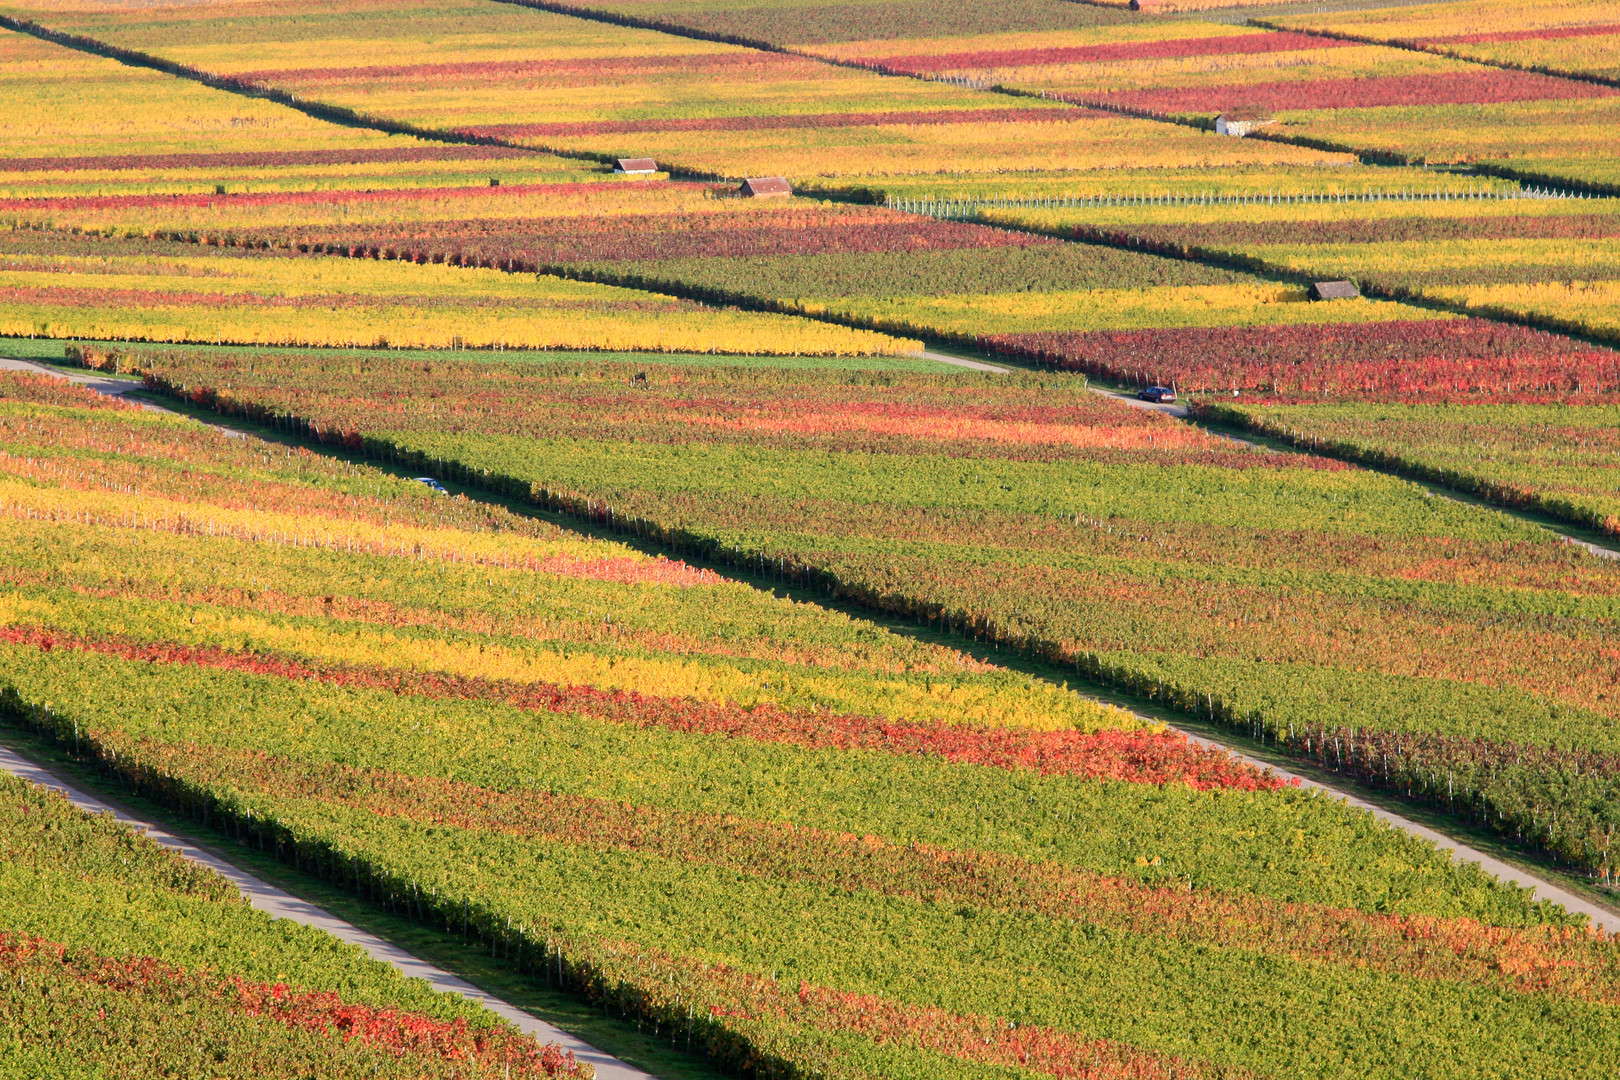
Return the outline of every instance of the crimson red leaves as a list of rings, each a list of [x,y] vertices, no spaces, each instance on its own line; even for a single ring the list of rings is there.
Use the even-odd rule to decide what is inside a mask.
[[[284,230],[285,239],[296,244],[332,248],[346,254],[393,249],[403,256],[445,254],[482,265],[513,265],[527,269],[570,263],[793,255],[897,253],[1007,247],[1057,247],[1060,241],[988,227],[921,218],[893,211],[794,207],[736,217],[710,214],[643,214],[632,217],[469,220],[346,229],[316,228]]]
[[[65,286],[0,286],[0,302],[49,305],[56,307],[116,307],[145,308],[180,306],[191,308],[236,310],[248,307],[263,308],[311,308],[328,309],[376,304],[375,299],[350,293],[304,295],[295,297],[238,293],[201,292],[184,290],[162,291],[154,290],[77,288]]]
[[[740,115],[713,117],[693,117],[575,123],[518,123],[468,126],[459,130],[474,134],[507,138],[564,137],[630,133],[826,129],[880,125],[921,126],[952,124],[1011,123],[1029,122],[1070,123],[1087,120],[1092,114],[1079,110],[1056,113],[1049,109],[950,109],[944,110],[800,114]]]
[[[1186,391],[1245,391],[1285,396],[1439,400],[1533,400],[1576,393],[1595,395],[1620,392],[1620,354],[1538,331],[1477,319],[1260,327],[1195,327],[1117,332],[1060,332],[992,337],[998,347],[1104,377],[1132,382],[1172,384]]]
[[[595,76],[616,80],[639,75],[701,68],[711,73],[742,73],[763,67],[800,63],[775,54],[733,52],[701,55],[591,56],[582,58],[419,64],[259,69],[234,76],[246,82],[269,85],[354,82],[367,83],[379,80],[442,81],[463,79],[486,81],[501,79],[536,80],[549,78],[577,86]]]
[[[44,649],[71,648],[157,663],[180,663],[292,679],[316,678],[336,685],[357,686],[430,697],[495,701],[530,710],[575,713],[639,727],[728,736],[821,749],[875,750],[904,755],[935,755],[952,762],[1137,783],[1183,782],[1197,789],[1277,790],[1284,785],[1274,776],[1238,762],[1221,751],[1204,750],[1177,733],[1041,731],[952,727],[787,709],[767,704],[751,708],[581,686],[501,681],[440,674],[314,664],[296,658],[112,638],[92,639],[26,627],[0,627],[0,640]]]
[[[1240,107],[1273,111],[1479,104],[1608,97],[1620,94],[1620,89],[1526,72],[1499,70],[1485,70],[1438,74],[1389,75],[1354,78],[1222,84],[1126,91],[1103,95],[1101,100],[1114,104],[1166,112],[1213,113]]]
[[[1064,31],[1083,27],[1121,25],[1137,19],[1126,10],[1081,4],[1053,3],[1032,4],[1018,0],[975,0],[970,4],[949,4],[911,0],[861,0],[857,2],[800,2],[742,5],[659,5],[655,15],[646,4],[632,0],[621,8],[638,20],[680,31],[690,29],[721,36],[726,40],[763,41],[786,45],[903,38],[921,38],[1041,31]],[[565,5],[599,12],[616,5],[613,1],[569,2]]]
[[[84,409],[124,410],[137,408],[116,398],[83,388],[50,376],[0,369],[0,399],[38,403]]]
[[[1214,55],[1239,55],[1345,47],[1355,43],[1295,32],[1275,32],[1263,34],[1180,38],[1081,46],[990,50],[964,52],[891,56],[863,61],[892,71],[919,73],[974,68],[1069,64]]]

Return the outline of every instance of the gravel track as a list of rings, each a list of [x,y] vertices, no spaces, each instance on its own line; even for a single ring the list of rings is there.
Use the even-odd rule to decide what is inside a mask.
[[[104,813],[146,835],[151,840],[217,872],[235,884],[254,907],[271,915],[314,927],[360,947],[374,959],[391,965],[408,977],[423,979],[437,991],[460,994],[498,1015],[542,1043],[554,1043],[574,1053],[576,1059],[594,1066],[598,1080],[653,1080],[650,1075],[608,1055],[585,1042],[489,994],[466,981],[322,909],[244,871],[195,842],[143,820],[122,809],[79,790],[49,770],[0,745],[0,770],[63,793],[73,804],[90,813]]]

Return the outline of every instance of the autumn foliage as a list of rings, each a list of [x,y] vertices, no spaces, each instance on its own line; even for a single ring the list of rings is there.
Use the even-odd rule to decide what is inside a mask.
[[[576,1062],[572,1054],[553,1045],[541,1046],[509,1029],[481,1030],[470,1027],[465,1020],[446,1021],[418,1014],[346,1002],[335,992],[297,990],[284,984],[255,983],[237,976],[186,970],[148,956],[113,958],[9,931],[0,931],[0,968],[18,988],[33,980],[87,984],[113,991],[137,1010],[157,1012],[197,998],[210,999],[230,1014],[278,1022],[291,1029],[381,1049],[396,1058],[419,1062],[424,1075],[495,1077],[568,1077],[589,1080],[593,1070]]]

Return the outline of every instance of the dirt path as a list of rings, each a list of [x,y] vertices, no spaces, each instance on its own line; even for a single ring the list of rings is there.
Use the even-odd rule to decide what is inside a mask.
[[[131,391],[141,389],[142,383],[129,380],[102,377],[87,373],[67,372],[28,360],[0,356],[0,370],[12,370],[57,377],[107,395],[119,397]],[[142,405],[155,411],[170,411],[142,401]]]
[[[921,354],[923,358],[977,371],[1008,374],[1012,369],[1005,367],[968,359],[934,351],[925,351]]]
[[[123,398],[125,394],[143,389],[143,384],[134,380],[103,377],[88,372],[66,371],[30,360],[0,356],[0,370],[12,370],[55,377],[109,396]],[[175,415],[182,415],[174,411],[143,399],[133,399],[133,403],[150,411]],[[243,438],[245,433],[221,423],[211,425],[231,438]]]
[[[0,745],[0,770],[64,793],[73,804],[90,813],[107,813],[162,845],[221,874],[237,886],[254,907],[271,915],[315,927],[365,950],[373,958],[393,966],[409,977],[423,979],[437,990],[466,996],[544,1043],[553,1043],[574,1052],[576,1059],[594,1065],[599,1080],[653,1080],[650,1075],[600,1051],[581,1040],[494,997],[458,977],[295,896],[254,877],[194,843],[80,791],[46,769]]]
[[[1125,393],[1095,387],[1091,387],[1092,392],[1121,404],[1146,411],[1158,412],[1178,420],[1190,422],[1190,411],[1187,406],[1171,403],[1150,402]],[[1238,445],[1271,453],[1277,453],[1273,448],[1233,436],[1220,431],[1203,428],[1206,433],[1225,439]]]

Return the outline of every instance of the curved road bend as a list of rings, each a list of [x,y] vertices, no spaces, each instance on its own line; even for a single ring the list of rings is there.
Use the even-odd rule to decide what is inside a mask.
[[[105,378],[86,373],[64,371],[23,359],[0,356],[0,370],[11,370],[55,376],[110,396],[121,396],[129,391],[141,389],[142,383],[128,380]],[[161,412],[160,407],[142,402],[144,406]]]
[[[75,385],[82,386],[109,396],[122,398],[125,394],[145,388],[142,383],[127,379],[115,379],[74,371],[66,371],[24,359],[0,356],[0,370],[10,370],[61,378]],[[245,433],[220,423],[210,425],[232,438],[241,438]],[[172,410],[144,400],[134,402],[149,411],[173,414]]]
[[[1286,781],[1298,778],[1303,787],[1319,790],[1366,810],[1388,825],[1434,843],[1460,862],[1477,862],[1488,872],[1507,882],[1532,889],[1535,898],[1555,902],[1571,911],[1587,915],[1595,925],[1620,934],[1620,915],[1420,824],[1346,792],[1294,774],[1271,763],[1255,759],[1221,743],[1186,731],[1181,732],[1198,745],[1221,750],[1260,769],[1270,769]],[[530,1031],[555,1032],[541,1037],[575,1050],[577,1058],[597,1064],[601,1080],[626,1080],[647,1076],[502,1002],[380,940],[295,898],[286,897],[292,903],[330,923],[312,923],[362,945],[374,955],[414,975],[420,971],[437,973],[428,980],[438,987],[464,993]],[[1094,392],[1136,407],[1159,411],[1185,421],[1188,411],[1185,406],[1152,403],[1098,389]],[[105,384],[113,385],[102,392],[121,394],[136,387],[132,383],[83,377],[73,379],[98,390]],[[220,870],[235,881],[239,878],[268,893],[287,895],[230,867]],[[941,354],[923,354],[930,358],[983,370],[1008,370]],[[0,366],[17,367],[73,378],[52,368],[0,359]],[[1582,543],[1605,557],[1620,558],[1620,553]],[[218,869],[226,865],[202,852],[200,860]],[[6,767],[8,752],[0,747],[0,767]],[[53,779],[52,786],[66,787]],[[44,770],[22,763],[43,774]],[[10,760],[23,761],[10,754]]]
[[[503,1018],[542,1043],[553,1043],[573,1052],[577,1060],[593,1065],[599,1080],[654,1080],[650,1075],[592,1047],[580,1039],[494,997],[454,975],[416,957],[402,949],[249,874],[183,838],[134,817],[71,786],[46,769],[0,745],[0,770],[64,793],[71,802],[87,812],[111,814],[115,819],[140,831],[155,842],[213,870],[234,883],[254,907],[276,918],[286,918],[317,928],[360,947],[375,959],[393,966],[406,976],[423,979],[439,992],[459,993]]]

